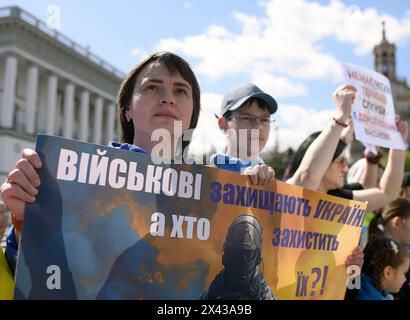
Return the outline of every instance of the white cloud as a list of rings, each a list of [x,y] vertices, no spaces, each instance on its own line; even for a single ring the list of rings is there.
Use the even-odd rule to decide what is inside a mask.
[[[266,152],[273,148],[275,144],[275,126],[278,126],[279,144],[279,148],[281,151],[285,150],[289,147],[296,149],[306,137],[315,131],[322,130],[330,120],[334,113],[334,109],[318,110],[297,105],[287,105],[281,104],[275,116],[276,120],[275,124],[271,128],[271,133],[267,145],[264,150]],[[196,155],[208,152],[213,145],[221,153],[226,144],[225,137],[219,129],[217,124],[217,120],[214,114],[219,114],[220,105],[223,98],[222,96],[214,93],[207,92],[202,95],[202,110],[197,128],[195,129],[193,138],[190,147],[190,151]]]
[[[195,70],[212,79],[241,74],[248,74],[256,70],[268,73],[282,73],[287,76],[302,79],[326,79],[336,81],[342,80],[342,71],[339,61],[331,54],[323,50],[321,42],[330,37],[343,43],[354,44],[356,54],[368,53],[381,39],[381,20],[386,21],[388,28],[388,37],[390,41],[395,42],[405,41],[410,38],[410,11],[401,20],[389,15],[381,14],[372,8],[362,10],[356,6],[349,6],[338,0],[333,0],[327,5],[301,0],[272,0],[261,2],[267,14],[263,17],[257,17],[239,12],[233,12],[233,17],[241,24],[241,30],[237,33],[231,31],[224,26],[211,25],[201,34],[193,35],[180,39],[170,38],[161,40],[158,44],[156,49],[163,49],[181,52],[188,56],[199,59]]]
[[[258,2],[263,7],[265,14],[261,16],[254,16],[241,12],[232,12],[232,16],[240,25],[239,31],[235,31],[226,25],[209,25],[202,33],[190,35],[180,39],[174,38],[161,39],[154,49],[175,51],[196,62],[194,66],[195,72],[206,77],[213,82],[237,75],[242,79],[247,78],[275,97],[291,97],[308,95],[305,80],[322,80],[338,82],[343,80],[342,66],[335,56],[324,47],[326,40],[331,39],[344,44],[352,45],[357,55],[369,54],[375,45],[381,41],[381,22],[386,20],[388,41],[399,44],[410,39],[410,9],[400,19],[393,16],[381,13],[371,7],[362,9],[356,6],[348,6],[340,0],[331,0],[327,5],[305,0],[268,0]],[[321,130],[331,118],[334,111],[332,109],[320,110],[300,105],[281,105],[277,114],[280,149],[295,148],[313,131]],[[213,144],[223,146],[226,140],[217,127],[217,121],[213,114],[217,112],[223,96],[208,92],[203,94],[202,99],[203,109],[191,148],[202,153]],[[274,146],[275,134],[273,129],[266,150]]]
[[[252,82],[254,83],[264,91],[270,94],[276,98],[282,98],[289,97],[302,96],[307,94],[307,90],[303,83],[299,82],[291,82],[288,78],[282,77],[278,77],[268,73],[256,73],[252,78]]]
[[[213,93],[208,92],[201,94],[201,112],[198,123],[197,128],[195,129],[191,144],[190,145],[190,150],[193,154],[200,155],[208,152],[212,146],[215,146],[217,150],[222,150],[225,145],[225,137],[219,129],[217,119],[214,114],[219,115],[220,106],[223,98],[223,96]]]
[[[276,119],[275,125],[278,126],[278,132],[279,150],[281,151],[285,150],[289,147],[296,149],[303,141],[308,136],[312,133],[323,129],[332,118],[334,113],[334,109],[317,110],[317,109],[295,105],[287,105],[281,104],[278,109],[278,111],[275,115]],[[267,145],[264,150],[265,152],[273,148],[275,144],[275,131],[271,129],[271,133]]]
[[[334,109],[317,110],[317,109],[295,105],[285,105],[281,104],[276,115],[277,121],[281,128],[293,128],[297,127],[302,129],[311,133],[314,131],[321,130],[332,117],[335,113]]]
[[[183,3],[183,5],[186,10],[190,10],[192,6],[192,4],[190,2],[186,1]]]
[[[141,59],[148,55],[146,51],[143,50],[138,48],[133,48],[135,49],[131,50],[130,55],[133,57],[138,57],[136,58]]]

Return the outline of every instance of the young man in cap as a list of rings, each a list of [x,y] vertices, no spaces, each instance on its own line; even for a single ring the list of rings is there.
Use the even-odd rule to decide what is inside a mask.
[[[227,137],[227,148],[225,154],[215,154],[211,156],[211,164],[219,168],[238,172],[250,175],[253,184],[263,184],[273,181],[274,177],[274,170],[264,164],[263,160],[259,158],[259,154],[265,146],[269,137],[270,130],[270,126],[272,122],[271,115],[277,111],[277,104],[275,99],[250,82],[249,84],[237,86],[231,89],[226,93],[221,106],[220,117],[217,116],[219,127]]]

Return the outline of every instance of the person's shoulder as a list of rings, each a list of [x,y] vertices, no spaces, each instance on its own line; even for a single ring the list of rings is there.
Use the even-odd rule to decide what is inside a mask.
[[[113,148],[120,149],[123,144],[120,143],[115,141],[110,141],[112,142],[109,142],[108,146]]]
[[[226,158],[230,159],[229,158],[227,155],[219,153],[215,153],[210,156],[210,161],[211,163],[217,165],[215,164],[223,162],[225,163]]]
[[[338,197],[346,199],[353,200],[353,192],[351,189],[341,188],[339,189],[329,190],[327,193],[327,194]]]
[[[364,189],[363,185],[357,182],[355,183],[349,183],[344,185],[343,189],[356,190],[362,190]]]
[[[148,154],[148,152],[141,148],[137,146],[127,143],[120,143],[115,141],[111,141],[108,145],[110,147],[122,150],[130,151],[135,152],[143,153]]]
[[[217,154],[213,154],[210,158],[210,161],[211,165],[217,168],[226,170],[230,171],[241,172],[241,163],[238,158],[230,157],[225,154],[215,153]]]
[[[210,156],[210,162],[213,166],[217,167],[221,168],[220,167],[230,163],[231,158],[225,154],[217,153],[214,154]]]

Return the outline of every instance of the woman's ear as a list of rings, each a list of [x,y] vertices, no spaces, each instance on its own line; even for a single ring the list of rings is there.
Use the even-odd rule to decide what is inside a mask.
[[[221,131],[225,132],[225,131],[229,129],[229,126],[228,122],[225,117],[222,116],[218,118],[218,125]]]

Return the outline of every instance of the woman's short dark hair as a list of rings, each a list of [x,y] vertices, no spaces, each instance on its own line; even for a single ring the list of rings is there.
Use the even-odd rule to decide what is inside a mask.
[[[299,167],[306,153],[310,146],[320,134],[321,130],[313,133],[307,138],[304,141],[299,147],[292,157],[292,158],[285,172],[284,177],[284,181],[292,177]],[[339,139],[339,141],[333,156],[332,161],[333,161],[339,157],[347,146],[343,140]]]
[[[121,131],[121,142],[132,144],[134,140],[134,126],[132,121],[127,121],[126,116],[126,112],[132,100],[136,79],[143,69],[150,64],[154,62],[158,62],[164,65],[172,75],[179,73],[192,87],[193,111],[189,128],[192,129],[196,128],[200,112],[200,88],[196,77],[189,64],[182,58],[175,54],[168,52],[157,52],[147,57],[133,68],[128,74],[122,82],[117,97],[116,102],[120,117]],[[183,150],[189,146],[190,141],[183,141],[182,144]]]

